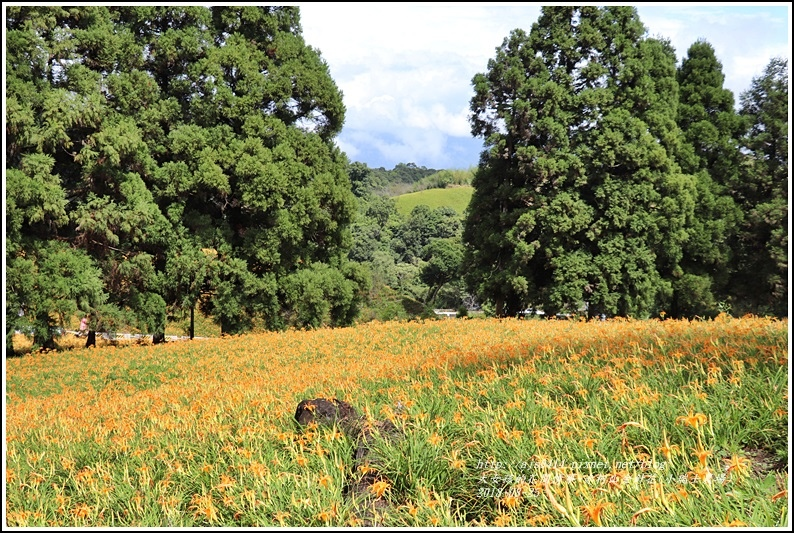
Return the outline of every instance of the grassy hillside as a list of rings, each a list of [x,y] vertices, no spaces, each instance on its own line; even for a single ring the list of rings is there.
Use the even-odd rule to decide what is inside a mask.
[[[405,194],[395,197],[396,205],[398,212],[404,215],[408,215],[415,206],[423,204],[433,208],[444,206],[449,206],[462,215],[470,200],[473,192],[473,187],[469,186],[462,186],[443,189],[429,189],[417,192]]]

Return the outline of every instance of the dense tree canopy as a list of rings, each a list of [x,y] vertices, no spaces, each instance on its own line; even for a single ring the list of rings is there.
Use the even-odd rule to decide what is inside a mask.
[[[515,29],[489,62],[489,72],[474,77],[472,132],[484,138],[487,150],[483,153],[463,238],[469,246],[466,260],[469,283],[478,293],[495,301],[497,314],[514,314],[527,305],[541,305],[548,311],[575,310],[586,302],[592,312],[640,315],[651,312],[659,298],[671,293],[671,284],[662,274],[679,270],[686,223],[694,208],[695,183],[692,177],[682,173],[674,158],[682,140],[674,119],[677,105],[675,55],[667,43],[644,37],[645,30],[632,7],[545,7],[529,34]]]
[[[746,216],[737,237],[739,253],[731,288],[742,310],[757,313],[769,313],[786,317],[788,306],[788,233],[789,227],[788,196],[789,180],[788,157],[789,153],[788,132],[788,89],[789,67],[786,58],[774,58],[769,62],[762,75],[754,79],[751,87],[741,95],[741,115],[748,120],[749,130],[742,143],[748,156],[743,163],[739,182],[734,187],[736,196]]]
[[[518,28],[509,34],[488,64],[488,71],[473,77],[472,133],[484,139],[485,147],[473,184],[475,188],[463,234],[466,250],[463,269],[469,288],[482,299],[492,302],[498,315],[514,315],[525,307],[542,307],[549,314],[564,310],[643,317],[666,311],[673,316],[707,316],[731,308],[785,314],[783,305],[787,292],[787,123],[787,63],[776,59],[743,97],[741,114],[735,113],[733,93],[723,88],[722,67],[708,42],[696,41],[677,70],[675,52],[664,38],[649,38],[633,7],[578,7],[542,7],[541,16],[528,33]]]
[[[684,170],[694,175],[697,181],[697,199],[694,216],[688,223],[688,236],[682,261],[683,274],[673,279],[674,292],[667,309],[672,317],[712,314],[717,307],[718,300],[725,300],[728,288],[731,262],[735,259],[732,238],[742,218],[742,213],[729,191],[737,185],[741,155],[739,141],[745,129],[745,122],[734,109],[734,97],[731,91],[723,87],[724,77],[721,63],[717,60],[713,47],[705,41],[698,41],[691,46],[678,71],[679,101],[677,122],[683,132],[686,141],[679,159]]]
[[[126,6],[54,7],[8,7],[6,28],[7,56],[7,267],[14,284],[8,284],[7,335],[20,324],[19,309],[42,325],[61,319],[76,308],[97,312],[108,304],[146,331],[157,332],[164,327],[166,313],[192,308],[197,301],[219,321],[224,332],[241,332],[260,318],[270,328],[289,326],[301,291],[320,285],[335,311],[299,323],[349,323],[363,277],[345,262],[350,242],[349,224],[355,208],[346,171],[347,159],[332,142],[345,121],[342,97],[317,51],[303,43],[297,7],[189,7]],[[46,304],[50,293],[58,293],[59,307]],[[62,254],[62,266],[51,265],[54,256]],[[39,276],[39,285],[30,285],[31,276]],[[70,284],[67,294],[56,287]],[[79,265],[81,276],[71,276]]]

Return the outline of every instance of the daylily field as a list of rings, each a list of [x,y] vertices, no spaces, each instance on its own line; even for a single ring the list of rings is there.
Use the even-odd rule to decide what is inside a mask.
[[[460,319],[419,322],[369,323],[352,328],[258,334],[148,346],[106,347],[31,354],[6,360],[6,523],[11,526],[349,526],[363,525],[362,510],[346,497],[346,486],[377,469],[370,491],[387,504],[376,509],[378,523],[388,526],[785,526],[789,521],[788,463],[789,417],[788,322],[749,317],[736,319],[721,316],[713,321],[631,320],[585,321]],[[300,399],[333,397],[348,402],[373,422],[391,419],[405,438],[373,440],[379,464],[354,465],[355,442],[336,427],[296,425],[294,414]]]

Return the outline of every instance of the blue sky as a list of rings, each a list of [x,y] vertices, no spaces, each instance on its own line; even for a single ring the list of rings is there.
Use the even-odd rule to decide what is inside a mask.
[[[487,62],[511,30],[520,27],[528,31],[540,14],[539,4],[375,3],[309,3],[300,5],[303,34],[307,44],[319,49],[343,95],[347,110],[345,127],[336,141],[352,161],[366,162],[370,167],[392,168],[398,163],[412,163],[430,168],[468,168],[477,164],[483,141],[471,137],[468,118],[472,76],[487,69]],[[701,37],[713,45],[722,64],[726,87],[733,91],[738,104],[739,96],[763,70],[773,56],[791,57],[791,7],[790,3],[700,4],[641,4],[637,10],[650,35],[670,38],[680,62],[690,45]]]

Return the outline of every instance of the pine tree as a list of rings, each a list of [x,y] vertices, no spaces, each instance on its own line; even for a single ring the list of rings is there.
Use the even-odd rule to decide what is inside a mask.
[[[678,71],[678,79],[680,90],[677,122],[684,134],[686,142],[681,150],[679,160],[684,171],[694,175],[697,180],[697,200],[695,212],[688,229],[688,237],[681,266],[684,274],[675,277],[673,282],[674,292],[666,311],[673,317],[716,314],[718,301],[727,301],[730,266],[733,259],[732,239],[743,216],[730,193],[737,183],[741,157],[739,142],[745,128],[745,123],[735,110],[733,93],[723,87],[724,79],[721,63],[717,60],[713,47],[705,41],[698,41],[691,46]]]
[[[675,159],[681,144],[681,134],[675,122],[677,95],[674,52],[668,43],[648,37],[633,7],[545,7],[529,34],[515,29],[489,62],[487,74],[478,74],[473,81],[475,92],[471,105],[473,134],[484,138],[486,148],[473,184],[475,189],[464,231],[464,242],[468,245],[464,268],[470,288],[494,303],[498,315],[513,315],[526,306],[541,306],[550,314],[587,305],[590,312],[642,316],[654,312],[660,300],[671,295],[672,287],[665,274],[679,271],[688,219],[692,217],[696,191],[693,177],[682,173]]]
[[[786,316],[788,311],[788,153],[788,61],[783,58],[774,58],[769,62],[762,75],[754,79],[750,88],[742,94],[740,114],[749,121],[749,130],[742,143],[748,155],[741,169],[740,181],[735,188],[735,197],[745,216],[738,237],[738,254],[731,286],[737,302],[737,311]]]

